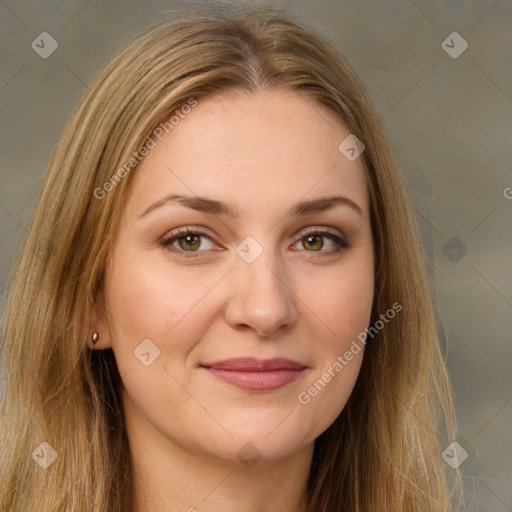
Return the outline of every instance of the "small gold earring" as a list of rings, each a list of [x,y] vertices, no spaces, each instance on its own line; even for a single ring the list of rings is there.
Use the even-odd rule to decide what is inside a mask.
[[[94,345],[98,340],[100,336],[99,333],[95,332],[94,332],[92,336],[92,344]]]

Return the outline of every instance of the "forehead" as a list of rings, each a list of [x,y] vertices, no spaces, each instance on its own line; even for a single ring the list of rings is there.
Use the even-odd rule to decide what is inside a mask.
[[[343,122],[325,107],[310,99],[291,91],[265,91],[255,94],[232,93],[199,99],[195,107],[175,118],[175,124],[159,137],[152,137],[156,144],[133,172],[129,195],[129,207],[139,210],[168,192],[213,197],[236,204],[243,213],[277,206],[276,200],[290,205],[302,198],[307,199],[338,193],[348,196],[359,204],[364,211],[369,207],[363,158],[349,161],[337,147],[351,133]]]

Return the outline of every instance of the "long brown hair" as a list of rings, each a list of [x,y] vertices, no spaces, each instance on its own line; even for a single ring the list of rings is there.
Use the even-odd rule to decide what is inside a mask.
[[[299,92],[310,104],[327,106],[364,144],[376,260],[375,293],[371,324],[397,301],[403,310],[369,341],[356,385],[346,406],[332,425],[316,441],[308,486],[309,512],[448,512],[450,488],[441,454],[440,428],[445,432],[444,442],[454,440],[454,417],[451,389],[438,336],[423,249],[410,204],[408,192],[375,111],[355,70],[340,50],[296,16],[279,14],[273,7],[225,7],[218,3],[214,8],[180,12],[131,41],[101,71],[79,101],[52,154],[34,213],[11,273],[1,343],[5,389],[1,399],[2,429],[0,439],[0,511],[128,512],[133,510],[132,470],[118,387],[119,377],[112,350],[91,351],[85,343],[90,335],[88,319],[103,284],[104,269],[124,205],[128,184],[137,167],[124,165],[142,148],[156,127],[188,102],[221,93],[287,89]],[[50,445],[58,456],[47,469],[36,463],[38,457],[50,457]]]

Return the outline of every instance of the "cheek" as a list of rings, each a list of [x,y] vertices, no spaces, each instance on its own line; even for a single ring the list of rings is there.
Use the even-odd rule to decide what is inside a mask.
[[[109,276],[107,295],[112,337],[112,343],[118,368],[125,388],[131,400],[137,403],[138,408],[150,416],[153,408],[171,410],[180,392],[180,387],[173,378],[175,374],[181,382],[183,377],[181,365],[187,354],[202,334],[203,323],[197,321],[195,306],[213,285],[207,280],[192,280],[183,272],[169,275],[169,270],[158,265],[148,265],[124,252]]]
[[[339,271],[335,272],[330,276],[326,276],[312,288],[312,280],[308,280],[303,293],[307,290],[305,297],[309,297],[305,304],[311,309],[311,314],[321,320],[321,325],[325,335],[321,337],[325,342],[324,350],[333,352],[343,350],[367,327],[370,320],[374,291],[374,276],[371,261],[348,265]]]
[[[162,341],[171,337],[174,330],[182,329],[186,317],[193,309],[196,304],[206,295],[211,284],[208,280],[200,279],[190,279],[190,275],[185,272],[174,272],[170,274],[168,268],[161,268],[161,265],[152,265],[142,261],[138,262],[126,256],[121,263],[117,265],[111,274],[109,281],[108,303],[110,312],[114,320],[114,327],[121,340],[131,336],[134,342],[142,338],[153,338]]]
[[[322,335],[316,337],[315,342],[316,364],[297,398],[305,409],[304,413],[315,419],[315,428],[323,431],[333,422],[343,409],[351,393],[359,374],[364,354],[364,332],[370,321],[374,290],[374,279],[371,260],[364,261],[360,260],[358,264],[348,265],[329,279],[321,280],[313,289],[309,288],[309,296],[316,298],[308,301],[310,320],[321,328]]]

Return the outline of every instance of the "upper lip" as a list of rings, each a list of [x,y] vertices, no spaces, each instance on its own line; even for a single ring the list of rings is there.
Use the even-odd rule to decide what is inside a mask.
[[[301,370],[307,367],[306,366],[298,362],[284,358],[260,359],[249,357],[244,357],[240,358],[233,358],[219,361],[204,363],[201,364],[202,367],[235,371],[250,371],[254,372],[263,371],[290,370]]]

